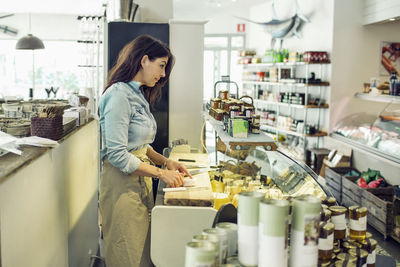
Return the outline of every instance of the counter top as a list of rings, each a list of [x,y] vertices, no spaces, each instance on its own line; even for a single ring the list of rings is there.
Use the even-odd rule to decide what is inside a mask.
[[[11,153],[9,153],[1,157],[0,158],[0,183],[6,180],[9,176],[25,166],[26,166],[52,148],[37,147],[33,146],[21,146],[22,154],[21,156]],[[86,124],[76,128],[60,139],[58,142],[61,143],[69,137],[81,129],[81,128],[90,123],[93,123],[94,119],[92,119]]]

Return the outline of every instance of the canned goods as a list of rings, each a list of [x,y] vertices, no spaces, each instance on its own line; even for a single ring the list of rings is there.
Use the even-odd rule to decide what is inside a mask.
[[[320,232],[318,246],[318,258],[322,260],[330,260],[332,257],[333,251],[334,245],[333,247],[334,235],[334,227],[333,223],[322,221],[324,222],[320,222]]]
[[[289,205],[289,201],[285,200],[265,199],[260,202],[259,215],[259,241],[258,264],[259,267],[265,267],[269,266],[280,267],[287,267],[288,261],[288,225]]]
[[[203,242],[191,242],[187,243],[186,248],[185,263],[185,267],[192,267],[196,266],[207,267],[213,267],[215,263],[215,253],[216,249],[215,245],[209,242],[201,241]]]
[[[192,239],[193,242],[202,242],[204,241],[213,243],[215,246],[215,254],[214,265],[217,266],[219,265],[220,257],[219,243],[219,239],[217,237],[210,235],[206,235],[203,234],[199,235],[194,235]]]
[[[260,201],[264,198],[264,194],[257,192],[239,192],[238,215],[238,254],[240,263],[247,266],[256,266],[258,263],[258,247],[259,205]]]
[[[231,256],[236,255],[237,251],[238,233],[238,228],[237,224],[228,222],[223,222],[216,224],[216,228],[226,230],[228,234],[228,244],[227,257]]]
[[[361,242],[362,248],[366,250],[368,252],[367,263],[367,267],[373,267],[375,266],[376,258],[376,251],[377,241],[373,239],[368,238],[362,241]]]
[[[226,230],[213,228],[203,229],[203,234],[207,235],[211,235],[217,237],[219,240],[219,247],[220,251],[219,264],[226,263],[227,254],[228,234]]]
[[[367,221],[367,214],[368,210],[366,207],[352,206],[350,207],[349,208],[349,218],[350,230],[349,232],[350,238],[357,240],[364,240],[366,235]]]
[[[320,199],[310,195],[305,195],[294,198],[292,202],[293,203],[291,229],[291,237],[290,266],[293,267],[302,266],[305,261],[310,266],[317,266],[318,260],[318,247],[319,229],[320,217],[321,203]]]
[[[340,239],[342,240],[346,238],[346,219],[345,215],[348,209],[342,206],[330,206],[329,209],[332,213],[331,218],[332,223],[335,225],[334,238],[336,240]]]

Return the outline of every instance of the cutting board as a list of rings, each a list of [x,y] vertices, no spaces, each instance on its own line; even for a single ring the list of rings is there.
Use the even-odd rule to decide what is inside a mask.
[[[208,172],[204,172],[193,176],[193,178],[196,178],[196,182],[194,187],[188,187],[186,191],[165,192],[164,197],[164,205],[187,206],[194,206],[213,207],[213,195],[209,176]],[[173,150],[169,158],[177,161],[180,159],[184,159],[195,160],[195,162],[182,162],[192,166],[196,164],[202,165],[209,166],[208,154],[202,153],[176,153],[175,154]]]

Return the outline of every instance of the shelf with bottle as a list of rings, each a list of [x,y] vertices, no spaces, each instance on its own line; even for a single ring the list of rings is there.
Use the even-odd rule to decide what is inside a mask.
[[[243,80],[242,83],[244,84],[263,85],[278,85],[293,86],[300,87],[319,86],[326,87],[330,86],[329,82],[311,83],[306,83],[288,82],[275,82],[263,81],[259,81]]]
[[[330,62],[327,51],[304,51],[306,52],[292,51],[290,53],[288,49],[282,49],[278,50],[272,49],[267,49],[262,57],[256,55],[256,52],[253,50],[239,50],[239,59],[237,63],[242,65],[259,66],[293,66],[297,65],[320,64],[329,64]]]
[[[316,105],[312,104],[305,105],[288,103],[283,102],[275,101],[260,99],[254,99],[254,102],[256,102],[276,105],[290,107],[302,109],[319,109],[317,108],[325,109],[329,108],[329,105],[327,104]]]

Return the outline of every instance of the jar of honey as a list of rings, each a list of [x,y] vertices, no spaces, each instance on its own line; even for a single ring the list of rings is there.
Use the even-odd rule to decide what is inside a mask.
[[[349,221],[350,229],[349,234],[351,239],[360,240],[364,240],[366,236],[367,220],[367,213],[368,211],[366,207],[353,206],[349,206]]]
[[[215,109],[220,109],[221,99],[219,98],[212,98],[210,102],[211,102],[211,107]]]
[[[368,252],[367,263],[367,267],[375,267],[376,257],[376,251],[377,241],[371,238],[368,238],[360,242],[362,246],[362,248],[366,250]]]
[[[337,260],[337,261],[341,261],[347,263],[345,262],[354,263],[354,265],[343,265],[344,266],[356,266],[357,261],[357,257],[351,255],[347,253],[340,253],[336,256]],[[342,265],[338,265],[341,266],[342,266]],[[336,264],[335,266],[337,266]]]
[[[321,218],[320,220],[324,222],[330,222],[332,212],[331,214],[331,211],[328,209],[321,209]]]
[[[333,250],[334,231],[334,227],[333,223],[327,222],[320,222],[320,233],[318,241],[318,259],[323,260],[329,260],[332,258]]]
[[[230,106],[229,109],[229,116],[232,120],[235,117],[240,115],[240,108],[237,106]]]
[[[356,242],[346,241],[347,242],[343,242],[342,246],[344,251],[347,252],[348,252],[352,249],[354,249],[361,248],[361,244],[360,244]]]
[[[219,98],[224,99],[228,99],[228,90],[223,90],[219,91]]]
[[[354,249],[350,249],[348,253],[352,256],[356,257],[357,259],[357,266],[359,266],[361,267],[366,265],[367,263],[368,252],[366,250],[358,248],[356,249],[352,248]]]
[[[341,260],[338,260],[336,261],[334,266],[337,267],[356,267],[356,263],[354,262],[345,261]]]
[[[334,235],[334,239],[337,240],[339,239],[342,240],[346,238],[346,220],[345,215],[348,209],[342,206],[330,206],[329,209],[331,212],[331,220],[332,222],[335,226]]]
[[[328,197],[323,201],[323,205],[324,204],[330,207],[331,206],[337,205],[336,204],[336,198],[332,197]]]

